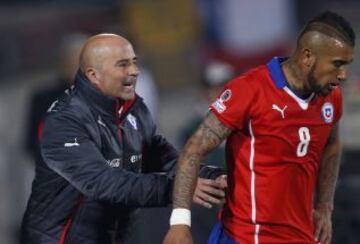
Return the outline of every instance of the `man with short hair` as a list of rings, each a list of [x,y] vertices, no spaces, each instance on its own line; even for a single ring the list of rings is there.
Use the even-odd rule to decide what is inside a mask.
[[[138,75],[137,58],[130,42],[121,36],[110,34],[101,34],[92,37],[85,42],[80,55],[80,69],[75,80],[74,87],[51,105],[45,122],[41,144],[41,157],[36,166],[36,174],[32,188],[32,192],[23,221],[21,243],[109,243],[124,242],[131,227],[131,222],[137,207],[160,207],[168,205],[171,201],[171,197],[177,152],[163,137],[156,132],[156,127],[147,108],[140,97],[135,94],[135,87]],[[200,176],[211,179],[200,179],[196,194],[201,195],[201,201],[194,197],[194,201],[201,204],[219,204],[224,196],[222,170],[203,167]]]
[[[310,21],[299,35],[295,51],[290,58],[273,58],[268,64],[257,67],[229,82],[217,100],[210,107],[210,112],[199,128],[189,140],[179,158],[173,198],[173,211],[170,220],[171,227],[163,243],[170,244],[178,243],[185,244],[192,243],[190,228],[190,205],[200,161],[207,153],[226,139],[226,154],[228,178],[228,186],[225,204],[220,215],[220,223],[215,226],[207,243],[330,243],[332,232],[331,218],[333,209],[335,187],[339,169],[341,148],[338,125],[342,112],[342,97],[340,85],[347,77],[348,67],[353,58],[355,35],[350,25],[344,18],[333,12],[324,12]]]

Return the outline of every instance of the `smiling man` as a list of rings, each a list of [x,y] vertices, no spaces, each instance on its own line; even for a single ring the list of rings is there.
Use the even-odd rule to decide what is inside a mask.
[[[325,12],[308,22],[298,37],[297,46],[292,56],[288,58],[274,58],[266,65],[262,65],[238,77],[226,84],[223,92],[210,107],[210,112],[198,129],[189,140],[179,158],[173,198],[173,212],[170,220],[171,226],[164,242],[166,244],[192,244],[190,229],[190,205],[200,161],[210,151],[226,139],[226,160],[228,172],[228,187],[226,201],[222,209],[219,223],[215,226],[207,244],[228,243],[303,243],[311,244],[318,243],[327,244],[331,243],[332,229],[331,219],[333,208],[335,187],[339,170],[341,149],[338,126],[342,113],[342,97],[340,85],[347,77],[348,68],[353,59],[355,35],[349,23],[341,16],[332,12]],[[172,219],[182,219],[175,223]]]
[[[23,221],[21,243],[119,243],[125,243],[137,207],[160,207],[170,204],[177,154],[176,150],[158,133],[149,111],[141,99],[135,92],[136,81],[139,74],[136,55],[129,41],[120,36],[112,34],[99,34],[86,41],[80,56],[80,68],[75,80],[75,88],[67,92],[50,107],[45,122],[41,144],[41,157],[36,166],[36,173],[32,188],[32,192]],[[200,176],[211,179],[199,179],[200,183],[194,196],[194,202],[207,206],[221,203],[224,193],[223,189],[226,185],[222,180],[223,170],[203,167]]]

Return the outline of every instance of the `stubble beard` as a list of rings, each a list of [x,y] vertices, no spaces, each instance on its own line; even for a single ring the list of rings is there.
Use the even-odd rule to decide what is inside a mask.
[[[327,90],[326,86],[321,86],[315,77],[315,73],[316,65],[314,65],[311,69],[307,77],[308,83],[310,87],[310,88],[316,95],[323,96],[327,96],[331,93]]]

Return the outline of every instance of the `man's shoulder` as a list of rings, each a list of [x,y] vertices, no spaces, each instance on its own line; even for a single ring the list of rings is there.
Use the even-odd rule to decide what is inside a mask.
[[[255,67],[251,69],[247,72],[245,74],[244,78],[245,78],[253,83],[257,83],[261,82],[265,80],[268,80],[268,70],[266,66],[267,65],[261,65],[256,67]]]
[[[255,67],[247,71],[233,79],[231,82],[237,84],[248,85],[252,87],[259,86],[265,81],[269,80],[268,73],[268,71],[265,65],[262,65]]]
[[[80,119],[88,115],[90,115],[90,111],[88,107],[88,104],[84,101],[71,90],[68,90],[64,92],[62,96],[61,96],[51,104],[47,111],[48,117],[55,117],[53,118],[62,117],[69,117],[75,119]]]
[[[138,95],[136,101],[134,105],[134,109],[132,109],[130,113],[134,113],[138,115],[139,116],[144,116],[148,118],[152,118],[152,115],[149,108],[148,107],[145,103],[142,97]]]
[[[259,94],[259,92],[269,87],[265,84],[269,84],[269,78],[267,74],[267,70],[265,65],[264,65],[253,68],[246,72],[235,78],[226,84],[225,88],[231,90],[231,93],[236,94],[242,98],[250,96],[255,96]]]

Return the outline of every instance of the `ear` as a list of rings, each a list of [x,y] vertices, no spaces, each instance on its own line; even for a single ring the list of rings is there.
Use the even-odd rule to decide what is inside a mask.
[[[86,77],[87,77],[92,84],[96,86],[94,87],[100,88],[101,83],[100,78],[101,78],[100,74],[95,68],[91,67],[89,68],[87,68],[85,72]]]
[[[308,48],[303,48],[301,52],[301,61],[302,65],[306,68],[311,68],[314,64],[316,60],[315,54],[314,54],[312,50]]]

